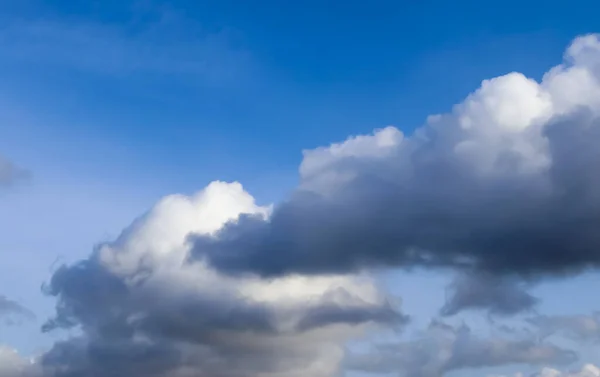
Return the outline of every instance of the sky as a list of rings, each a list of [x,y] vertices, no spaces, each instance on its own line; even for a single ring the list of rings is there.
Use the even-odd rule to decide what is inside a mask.
[[[133,1],[26,0],[0,2],[0,377],[382,377],[502,376],[599,377],[600,308],[597,301],[600,259],[600,178],[600,49],[595,2],[505,1],[501,2],[385,1]]]

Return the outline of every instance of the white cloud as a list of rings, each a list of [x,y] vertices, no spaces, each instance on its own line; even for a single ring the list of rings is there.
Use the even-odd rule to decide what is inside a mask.
[[[108,370],[115,376],[184,377],[328,377],[340,373],[347,342],[363,335],[370,327],[398,327],[406,322],[397,305],[363,272],[372,267],[445,266],[472,273],[490,273],[489,284],[480,290],[461,290],[451,314],[465,307],[489,307],[505,314],[531,307],[536,300],[525,292],[518,278],[569,272],[600,264],[597,214],[600,210],[600,112],[600,42],[595,34],[576,39],[566,52],[565,62],[549,71],[540,83],[516,72],[488,80],[449,113],[430,117],[424,126],[408,137],[392,126],[305,153],[300,169],[301,185],[292,198],[273,208],[259,206],[240,184],[215,182],[193,196],[175,195],[163,199],[112,242],[99,245],[87,260],[57,270],[47,288],[57,299],[57,314],[44,329],[80,327],[82,337],[59,342],[39,361],[48,371],[66,375],[90,375]],[[383,347],[378,352],[349,360],[353,369],[437,377],[450,370],[518,363],[572,362],[574,354],[548,343],[478,337],[466,327],[453,328],[437,322],[421,339]],[[498,300],[487,300],[491,291]]]
[[[315,179],[315,175],[327,173],[326,169],[310,169],[315,166],[325,166],[335,171],[351,159],[357,159],[351,164],[358,169],[362,168],[360,163],[368,157],[377,157],[400,160],[408,156],[397,153],[406,148],[409,156],[425,148],[438,148],[432,158],[438,159],[464,157],[463,163],[471,164],[471,168],[492,174],[502,173],[501,161],[503,154],[510,152],[514,154],[516,166],[511,166],[513,174],[525,171],[532,173],[547,169],[552,160],[545,133],[551,119],[584,108],[596,113],[600,110],[600,54],[599,35],[587,35],[574,40],[567,50],[566,57],[567,62],[553,68],[538,82],[516,72],[483,81],[480,87],[460,104],[456,105],[451,113],[430,116],[427,124],[410,137],[403,137],[401,131],[393,127],[377,130],[371,135],[350,137],[346,142],[333,144],[329,147],[304,152],[305,156],[300,169],[301,176],[306,179]],[[374,164],[393,163],[390,161],[375,161]]]
[[[535,277],[558,273],[568,273],[600,264],[600,240],[596,235],[600,205],[600,179],[596,173],[600,167],[600,69],[600,45],[598,34],[575,39],[567,51],[564,63],[555,67],[538,82],[517,72],[483,81],[482,85],[449,113],[431,116],[423,127],[408,135],[393,127],[376,130],[373,134],[350,137],[344,142],[306,152],[300,168],[301,183],[294,195],[274,208],[268,220],[243,221],[220,232],[220,240],[207,242],[202,236],[197,239],[194,255],[207,259],[219,269],[231,273],[255,272],[269,277],[293,272],[318,273],[358,271],[370,267],[411,267],[417,265],[468,268],[492,273]]]
[[[373,135],[363,135],[352,137],[342,143],[335,143],[328,147],[323,147],[312,150],[303,150],[303,159],[299,169],[302,184],[301,188],[310,189],[318,186],[322,190],[327,190],[349,181],[357,176],[346,170],[336,162],[340,160],[349,160],[350,164],[364,160],[380,162],[391,155],[403,140],[403,133],[394,127],[390,126],[376,131]]]
[[[242,214],[251,214],[263,217],[269,217],[269,208],[256,205],[253,198],[237,183],[214,182],[193,196],[173,195],[162,199],[150,211],[127,228],[114,242],[100,245],[90,259],[77,265],[63,268],[56,273],[48,288],[59,299],[58,316],[47,324],[46,329],[80,324],[86,335],[83,339],[59,343],[43,359],[48,370],[65,367],[73,373],[84,373],[105,368],[108,363],[121,373],[154,373],[158,376],[174,375],[217,376],[274,376],[330,376],[337,372],[344,353],[345,342],[359,335],[372,324],[398,326],[405,322],[405,318],[368,277],[355,275],[289,276],[273,279],[264,279],[252,274],[236,277],[222,275],[200,260],[188,260],[190,247],[188,237],[191,233],[213,235],[229,221],[234,221]],[[101,365],[92,357],[81,357],[79,352],[61,352],[66,349],[82,348],[105,349],[111,353],[124,346],[131,352],[161,353],[161,358],[151,371],[140,366],[141,360],[113,357]],[[112,331],[118,331],[122,337],[113,338]]]

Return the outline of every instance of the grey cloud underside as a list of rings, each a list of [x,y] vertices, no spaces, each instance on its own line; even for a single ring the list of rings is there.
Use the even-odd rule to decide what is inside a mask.
[[[218,269],[232,273],[255,272],[265,276],[275,276],[295,272],[311,274],[329,272],[354,271],[369,267],[391,266],[400,267],[446,267],[481,271],[494,274],[517,274],[528,276],[571,273],[600,265],[600,177],[597,173],[600,168],[600,120],[589,112],[581,112],[553,120],[544,132],[552,160],[551,167],[542,173],[524,177],[508,174],[482,179],[449,156],[435,150],[441,129],[429,128],[428,143],[414,142],[408,155],[402,150],[390,160],[392,164],[401,164],[408,158],[409,169],[389,169],[385,176],[376,174],[376,167],[360,169],[353,181],[329,196],[300,191],[276,209],[270,220],[249,216],[224,228],[217,236],[199,236],[194,238],[196,257],[209,259]],[[506,164],[510,167],[511,155],[505,155]]]
[[[491,315],[508,316],[527,311],[532,311],[540,300],[527,292],[528,285],[523,282],[509,278],[486,274],[465,274],[459,276],[448,286],[446,302],[439,312],[443,316],[452,316],[464,310],[487,310]]]
[[[120,257],[136,257],[136,246],[143,237],[153,237],[153,231],[145,232],[157,221],[165,221],[164,207],[160,207],[139,219],[115,242],[99,246],[89,258],[73,265],[59,268],[44,289],[46,293],[57,298],[56,316],[45,323],[42,330],[78,327],[84,332],[81,337],[59,342],[39,360],[45,377],[135,377],[139,376],[174,377],[253,377],[268,374],[275,377],[302,376],[328,377],[337,372],[343,342],[359,326],[402,327],[409,318],[390,302],[372,302],[361,297],[348,286],[329,287],[324,294],[315,293],[303,301],[290,303],[291,293],[278,304],[245,297],[239,292],[242,287],[234,285],[231,291],[218,286],[230,284],[225,280],[217,280],[207,287],[202,279],[215,279],[216,275],[200,266],[176,265],[169,267],[162,263],[144,265],[145,258],[152,258],[151,252],[136,260],[131,274],[118,274],[118,264],[102,258],[102,250],[117,250]],[[165,200],[165,206],[177,210],[176,215],[181,216],[181,208],[173,200]],[[204,206],[210,199],[207,194],[197,202]],[[176,254],[177,245],[168,249]],[[192,206],[187,199],[180,202]],[[263,287],[272,290],[278,285]]]
[[[202,341],[204,337],[210,337],[214,331],[247,331],[266,334],[277,334],[274,314],[268,306],[248,302],[230,297],[183,296],[174,298],[170,301],[157,302],[151,291],[133,296],[125,282],[104,269],[98,264],[94,257],[70,267],[62,267],[54,275],[49,285],[45,287],[46,294],[58,297],[57,315],[43,325],[43,330],[48,331],[58,328],[67,328],[80,325],[106,335],[114,334],[120,336],[133,334],[137,330],[142,330],[146,333],[173,339],[197,341]],[[293,332],[310,331],[329,324],[358,324],[372,321],[382,323],[401,325],[408,321],[407,317],[390,304],[382,305],[374,305],[354,300],[354,305],[343,305],[324,298],[320,301],[306,302],[302,317]],[[135,320],[131,319],[136,314],[144,314]],[[350,295],[344,290],[336,292],[345,295]]]
[[[380,374],[397,373],[403,377],[440,377],[451,371],[472,368],[491,367],[500,365],[517,364],[543,365],[554,364],[569,364],[577,359],[576,353],[548,343],[538,342],[528,339],[517,339],[493,337],[486,338],[475,335],[467,325],[454,327],[435,320],[425,333],[413,340],[395,344],[384,344],[380,345],[368,353],[352,355],[347,362],[349,369]]]

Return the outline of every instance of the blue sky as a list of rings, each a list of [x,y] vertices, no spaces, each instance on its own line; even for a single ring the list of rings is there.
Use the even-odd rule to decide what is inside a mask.
[[[388,1],[168,1],[57,1],[29,0],[18,2],[0,1],[0,153],[32,173],[30,179],[0,193],[0,291],[36,313],[36,323],[0,327],[0,344],[9,344],[26,354],[40,353],[64,334],[41,334],[38,327],[53,313],[54,299],[42,296],[39,286],[50,278],[56,260],[70,262],[87,257],[96,243],[114,239],[119,232],[163,196],[174,193],[192,194],[214,180],[240,181],[261,205],[280,202],[297,185],[302,152],[393,124],[407,134],[425,123],[429,115],[448,112],[487,79],[516,71],[539,81],[548,69],[560,63],[566,46],[578,35],[596,31],[598,6],[590,2],[506,1],[502,2]],[[403,297],[405,310],[423,327],[438,309],[451,273],[401,273],[390,271],[384,280],[389,290]],[[534,288],[542,300],[538,311],[548,315],[588,313],[597,310],[592,287],[598,287],[598,275],[592,273],[567,280],[553,280]],[[464,318],[486,323],[467,313]]]
[[[475,4],[444,6],[443,2],[402,5],[397,2],[376,2],[367,7],[359,2],[304,2],[283,7],[265,1],[256,6],[224,2],[171,2],[162,6],[138,5],[127,2],[67,2],[30,2],[3,14],[7,21],[2,72],[6,101],[32,118],[30,127],[10,127],[10,132],[23,143],[40,135],[63,152],[57,156],[72,163],[81,145],[86,145],[87,155],[100,166],[107,162],[101,144],[125,155],[128,164],[151,164],[163,174],[178,170],[188,176],[206,172],[210,180],[220,173],[230,180],[251,169],[270,175],[290,174],[298,164],[300,151],[392,123],[409,130],[423,123],[427,115],[448,110],[485,79],[515,70],[536,77],[554,64],[572,37],[593,28],[595,20],[582,10],[564,11],[557,5],[515,7],[507,3],[495,8]],[[123,175],[141,174],[134,166]],[[253,154],[252,166],[246,166],[248,152]],[[79,53],[73,53],[70,42],[82,48]],[[197,165],[211,156],[210,166]]]

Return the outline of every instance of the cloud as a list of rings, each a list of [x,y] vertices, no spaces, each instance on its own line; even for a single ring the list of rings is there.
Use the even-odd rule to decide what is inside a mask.
[[[271,208],[256,205],[253,198],[237,183],[215,182],[193,196],[173,195],[162,199],[146,214],[132,223],[114,242],[99,245],[88,259],[58,269],[44,290],[57,298],[57,314],[43,326],[45,331],[61,328],[79,328],[81,336],[58,343],[39,360],[46,370],[58,377],[75,375],[114,376],[212,376],[234,377],[274,376],[331,376],[338,373],[346,342],[373,328],[402,328],[408,319],[399,309],[399,303],[383,294],[369,277],[362,275],[290,275],[269,280],[251,274],[235,277],[223,275],[200,260],[189,261],[189,233],[214,234],[227,222],[245,214],[268,218]]]
[[[74,15],[66,20],[45,14],[41,17],[22,17],[4,18],[0,30],[0,41],[1,53],[4,63],[35,65],[42,63],[44,69],[65,68],[71,71],[80,71],[112,77],[131,77],[135,74],[160,76],[167,74],[172,78],[180,76],[193,83],[195,78],[204,83],[222,83],[240,79],[245,69],[251,65],[251,59],[248,52],[236,45],[232,30],[209,30],[173,8],[151,6],[128,9],[127,4],[119,8],[124,19],[120,23],[83,20]]]
[[[215,235],[196,236],[193,255],[200,260],[207,258],[216,269],[233,275],[254,272],[266,277],[283,276],[290,273],[314,274],[345,273],[376,267],[412,267],[449,268],[502,276],[538,277],[573,273],[600,265],[600,177],[597,173],[600,167],[600,40],[598,35],[587,35],[575,39],[566,51],[563,63],[553,68],[538,82],[519,73],[513,73],[483,81],[482,85],[449,113],[429,117],[426,124],[409,136],[392,127],[377,130],[371,135],[352,137],[341,143],[305,152],[300,169],[301,183],[295,193],[276,207],[269,218],[248,215],[222,229]]]
[[[14,350],[4,345],[0,344],[0,375],[4,377],[37,377],[41,375],[36,374],[39,372],[34,364],[31,360],[27,360],[22,357]]]
[[[7,323],[11,324],[21,319],[31,320],[35,320],[35,315],[28,309],[24,307],[18,303],[0,295],[0,318],[5,319]]]
[[[536,299],[526,292],[524,282],[548,275],[577,272],[600,264],[600,175],[600,40],[596,34],[577,38],[567,50],[564,63],[550,70],[539,83],[515,72],[486,81],[450,113],[430,117],[425,125],[408,136],[392,126],[305,153],[300,169],[301,183],[293,195],[276,207],[260,207],[239,183],[214,182],[193,196],[174,195],[164,198],[127,228],[114,241],[98,245],[87,259],[58,269],[44,289],[57,300],[56,315],[43,324],[43,331],[76,328],[76,336],[58,342],[26,370],[54,377],[90,376],[131,377],[328,377],[343,374],[343,368],[381,373],[399,373],[413,377],[435,377],[454,370],[511,364],[566,364],[576,359],[573,352],[531,337],[479,337],[466,326],[454,327],[435,320],[418,339],[382,345],[364,354],[347,353],[346,345],[376,330],[402,329],[408,320],[395,299],[388,297],[368,274],[373,268],[449,268],[458,274],[441,314],[452,315],[464,309],[487,309],[494,314],[510,315],[534,307]],[[578,321],[545,320],[540,317],[529,322],[540,328],[583,333]]]
[[[454,327],[439,321],[433,321],[425,332],[416,339],[401,343],[380,345],[369,353],[361,355],[352,355],[347,364],[350,369],[367,372],[384,374],[389,373],[400,373],[400,376],[421,377],[440,377],[451,371],[473,368],[490,367],[511,364],[567,364],[573,362],[577,358],[574,352],[560,348],[548,343],[541,343],[528,339],[511,339],[494,337],[486,338],[479,337],[473,333],[469,327],[465,325]]]
[[[11,161],[5,157],[0,154],[0,188],[4,187],[8,187],[13,185],[18,182],[28,178],[31,175],[28,171],[16,165]]]
[[[528,322],[535,327],[542,337],[546,337],[555,334],[560,334],[579,341],[588,341],[596,343],[600,341],[600,313],[594,313],[591,315],[573,315],[551,316],[544,315],[538,316],[528,319]]]
[[[443,316],[452,316],[464,310],[488,310],[490,314],[503,316],[512,315],[526,311],[531,311],[535,307],[539,300],[527,292],[525,284],[518,280],[487,274],[464,274],[459,276],[448,286],[446,301],[440,312]]]
[[[535,373],[530,377],[600,377],[600,368],[592,364],[586,364],[578,371],[562,371],[555,369],[546,367],[539,372]],[[522,373],[516,373],[513,377],[522,377],[525,375]]]

